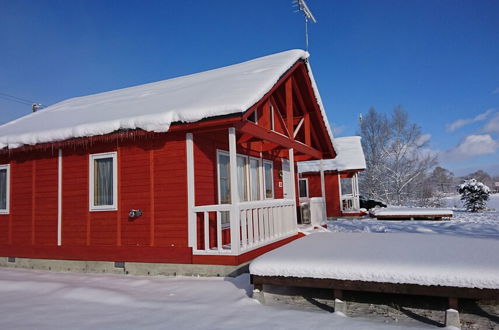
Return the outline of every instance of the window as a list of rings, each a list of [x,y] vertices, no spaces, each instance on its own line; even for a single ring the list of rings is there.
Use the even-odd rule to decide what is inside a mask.
[[[299,195],[300,199],[302,197],[308,198],[309,197],[308,190],[308,179],[306,178],[302,178],[304,179],[299,179]]]
[[[227,204],[231,203],[230,192],[230,167],[229,169],[230,157],[228,152],[218,150],[217,155],[218,172],[219,202],[221,204]],[[237,173],[238,187],[239,201],[248,201],[249,192],[248,167],[248,157],[243,155],[237,155],[236,161],[237,163]]]
[[[0,165],[0,214],[8,214],[9,212],[10,185],[10,165],[6,164],[8,165]]]
[[[351,195],[352,193],[352,178],[341,178],[341,191],[342,195]]]
[[[264,160],[264,165],[262,169],[262,159],[238,154],[236,159],[237,163],[237,177],[239,201],[259,200],[263,199],[262,196],[266,198],[273,198],[273,165],[272,161]],[[217,150],[218,182],[219,204],[227,204],[231,203],[230,194],[230,172],[229,165],[230,159],[229,155],[226,151]],[[266,187],[264,195],[262,191],[262,186]],[[263,176],[266,183],[262,184]]]
[[[273,164],[271,161],[265,160],[263,161],[264,169],[264,182],[265,194],[265,198],[272,198],[274,197],[274,193],[273,172]]]
[[[218,154],[218,168],[219,200],[219,204],[228,204],[231,202],[230,197],[230,178],[229,161],[229,157],[228,153],[223,152],[219,151]]]
[[[98,211],[117,210],[117,155],[115,151],[111,153],[106,153],[90,155],[90,178],[89,182],[90,186],[89,188],[90,194],[90,211]]]
[[[255,200],[260,200],[261,198],[261,160],[257,158],[250,157],[250,175],[249,179],[250,187],[250,200],[254,201]]]
[[[246,156],[241,155],[237,155],[237,178],[238,182],[237,182],[239,197],[239,201],[248,201],[248,178],[247,171],[248,161],[248,157]]]

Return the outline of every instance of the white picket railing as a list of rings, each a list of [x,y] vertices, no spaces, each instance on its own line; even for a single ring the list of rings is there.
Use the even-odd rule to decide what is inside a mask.
[[[193,254],[202,254],[219,255],[223,254],[238,255],[293,235],[297,233],[295,202],[291,199],[277,199],[269,200],[242,202],[235,205],[225,204],[198,206],[193,207],[192,211],[197,223],[188,230],[194,230],[193,237],[197,238],[193,248]],[[198,236],[199,232],[203,234]]]

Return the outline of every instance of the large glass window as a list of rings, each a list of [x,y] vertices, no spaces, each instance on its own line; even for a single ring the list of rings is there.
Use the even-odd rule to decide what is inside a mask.
[[[264,182],[265,194],[265,198],[273,198],[274,196],[274,192],[273,171],[273,163],[270,161],[264,160]]]
[[[95,154],[90,156],[90,210],[117,210],[117,174],[116,153],[106,153],[104,154]]]
[[[5,214],[9,213],[9,198],[10,192],[9,194],[10,178],[10,169],[9,165],[0,165],[0,214]]]
[[[260,200],[264,198],[273,198],[274,194],[273,187],[273,162],[266,160],[263,161],[259,158],[250,157],[243,155],[237,155],[236,161],[237,163],[237,181],[239,201]],[[229,154],[225,151],[218,150],[217,154],[218,178],[219,204],[226,204],[231,203],[230,194],[230,172],[229,165],[230,159]],[[264,179],[265,192],[262,197],[262,176]]]

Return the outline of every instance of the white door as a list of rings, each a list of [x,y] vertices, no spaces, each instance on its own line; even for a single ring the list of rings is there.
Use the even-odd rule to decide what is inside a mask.
[[[292,194],[292,181],[290,171],[290,165],[289,160],[285,159],[282,159],[282,173],[283,191],[283,195],[285,199],[287,198],[291,198]]]

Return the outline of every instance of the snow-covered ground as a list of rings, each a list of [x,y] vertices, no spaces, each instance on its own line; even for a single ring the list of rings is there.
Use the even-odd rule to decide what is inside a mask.
[[[142,277],[134,276],[63,273],[0,268],[0,329],[301,329],[399,329],[403,324],[389,325],[383,322],[343,317],[339,315],[323,312],[304,311],[273,306],[264,306],[248,296],[251,291],[248,275],[243,275],[235,279],[223,278]]]
[[[331,231],[338,232],[366,232],[389,233],[394,232],[438,234],[444,234],[462,236],[469,236],[481,238],[490,238],[499,239],[499,194],[493,194],[487,204],[489,211],[478,213],[472,213],[464,211],[458,196],[447,197],[447,206],[453,209],[454,214],[452,220],[434,221],[423,221],[419,220],[411,221],[384,221],[368,218],[358,220],[342,219],[328,222],[328,227]]]

